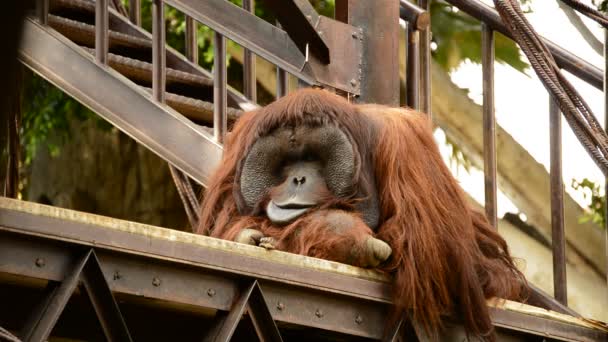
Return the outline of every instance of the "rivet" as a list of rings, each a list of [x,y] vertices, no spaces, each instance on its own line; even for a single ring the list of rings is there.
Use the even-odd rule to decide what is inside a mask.
[[[160,286],[161,282],[161,280],[159,278],[155,277],[154,276],[152,283],[155,287],[156,287]]]
[[[45,265],[45,259],[43,258],[37,258],[35,261],[35,265],[38,267],[44,267]]]
[[[353,87],[357,85],[357,81],[354,79],[353,78],[350,82],[351,86],[353,86]]]
[[[358,37],[358,36],[357,32],[353,32],[352,34],[352,38],[353,38],[357,39]]]
[[[361,324],[363,321],[363,320],[362,316],[358,314],[355,319],[355,321],[357,324]]]
[[[322,310],[318,309],[317,309],[315,313],[315,315],[319,318],[323,317],[324,314]]]
[[[277,307],[278,310],[282,311],[285,307],[285,306],[282,302],[278,302]]]
[[[213,297],[216,293],[216,291],[214,289],[210,288],[207,292],[208,296]]]
[[[306,15],[307,20],[312,21],[312,19],[311,15]]]
[[[323,31],[318,31],[319,36],[320,35],[323,35]]]
[[[116,280],[121,279],[122,277],[121,273],[119,271],[115,271],[114,276],[113,274],[113,279]]]

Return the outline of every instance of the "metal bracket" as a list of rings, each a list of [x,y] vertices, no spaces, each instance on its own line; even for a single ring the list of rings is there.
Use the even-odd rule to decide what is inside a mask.
[[[218,312],[218,318],[215,328],[210,332],[205,341],[230,341],[246,309],[250,317],[258,337],[262,341],[282,342],[281,336],[264,298],[262,291],[257,280],[255,280],[242,291],[238,299],[233,305],[229,312]]]
[[[75,265],[60,284],[49,285],[49,293],[46,299],[30,317],[22,332],[22,340],[27,341],[46,341],[60,316],[80,281],[82,281],[86,293],[95,311],[105,336],[110,341],[132,341],[127,327],[103,273],[97,257],[93,249],[89,249],[75,264]]]
[[[361,71],[364,35],[361,29],[320,15],[317,27],[318,34],[321,35],[329,48],[330,58],[330,63],[326,64],[320,61],[315,54],[311,54],[308,65],[319,83],[356,95],[360,95]]]

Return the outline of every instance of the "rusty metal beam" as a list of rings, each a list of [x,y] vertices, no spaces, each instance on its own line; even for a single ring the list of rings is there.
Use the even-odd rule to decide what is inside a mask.
[[[384,336],[384,325],[391,305],[381,298],[390,298],[390,291],[385,292],[381,286],[370,287],[370,282],[362,279],[293,266],[194,244],[156,237],[152,228],[145,234],[136,234],[136,226],[124,231],[99,226],[93,221],[82,223],[8,209],[0,209],[0,270],[0,274],[19,274],[21,279],[33,278],[60,281],[71,268],[73,251],[94,247],[105,279],[109,280],[109,288],[116,293],[133,295],[137,298],[148,298],[154,303],[175,309],[179,303],[187,304],[189,309],[199,307],[228,311],[237,298],[239,285],[244,279],[248,285],[254,279],[261,279],[258,284],[264,291],[264,300],[274,320],[379,340]],[[491,308],[496,326],[535,335],[568,340],[601,341],[608,337],[607,332],[587,326],[520,312]],[[62,217],[74,217],[74,211],[62,210]],[[45,213],[44,206],[39,206],[37,213]],[[376,285],[387,285],[376,281]],[[131,300],[123,295],[123,300]]]
[[[307,45],[310,52],[316,55],[317,59],[322,63],[326,64],[330,63],[330,53],[329,48],[323,37],[323,31],[319,31],[319,25],[320,17],[316,11],[308,0],[263,0],[268,4],[269,8],[275,15],[282,27],[292,39],[302,53],[306,53]]]
[[[247,303],[247,310],[252,322],[257,335],[260,341],[281,342],[283,341],[279,331],[271,313],[269,309],[268,304],[259,283],[255,280]]]
[[[94,309],[103,331],[108,341],[132,341],[130,334],[103,272],[98,259],[93,249],[90,249],[85,258],[86,260],[81,275],[83,286],[88,297]]]
[[[189,15],[196,20],[208,26],[215,31],[232,40],[262,57],[310,83],[316,83],[316,79],[310,70],[304,68],[306,60],[305,56],[297,47],[286,32],[243,9],[225,0],[208,0],[204,1],[190,0],[165,0],[166,3]]]
[[[116,72],[96,64],[92,57],[64,37],[28,18],[24,26],[24,38],[20,47],[19,59],[31,69],[100,115],[140,143],[187,174],[199,183],[205,185],[210,174],[221,158],[222,148],[215,143],[210,135],[176,112],[167,107],[154,103],[146,92]]]
[[[399,106],[399,86],[400,88],[398,54],[399,38],[399,2],[392,0],[362,1],[358,0],[336,0],[336,11],[335,16],[337,20],[345,22],[358,28],[363,44],[362,61],[360,70],[360,95],[356,101],[384,104],[395,106]]]
[[[484,188],[485,208],[486,216],[492,226],[497,229],[497,192],[496,137],[495,111],[494,100],[494,68],[495,56],[494,31],[488,27],[485,23],[482,23],[482,73],[483,95],[483,134],[484,148],[483,152],[484,164]]]
[[[47,297],[32,314],[25,325],[20,336],[23,341],[46,341],[73,293],[78,285],[80,276],[88,258],[88,254],[76,261],[73,268],[60,283],[56,282],[50,282],[46,292],[50,292]],[[36,267],[46,267],[46,259],[38,257],[35,262]]]
[[[551,215],[552,237],[553,272],[554,294],[555,299],[566,306],[568,305],[567,294],[566,260],[566,241],[564,229],[564,189],[562,169],[562,136],[561,113],[557,104],[550,95],[549,112],[550,120],[550,167]]]

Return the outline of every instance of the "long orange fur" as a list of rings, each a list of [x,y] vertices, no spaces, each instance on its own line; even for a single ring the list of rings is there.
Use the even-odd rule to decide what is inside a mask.
[[[405,312],[422,327],[427,335],[436,339],[446,317],[450,316],[462,321],[467,333],[493,340],[494,336],[486,301],[490,296],[517,300],[526,295],[526,281],[514,265],[506,243],[489,224],[484,215],[472,209],[460,187],[442,160],[432,134],[431,124],[425,115],[408,109],[399,109],[376,105],[353,105],[340,97],[321,90],[306,89],[296,92],[256,111],[246,113],[235,125],[225,145],[223,161],[211,179],[203,200],[198,233],[231,240],[244,228],[255,228],[277,240],[279,250],[355,264],[359,261],[345,257],[348,246],[356,245],[370,234],[388,243],[393,251],[392,257],[378,269],[393,274],[395,316]],[[381,213],[379,226],[374,233],[360,219],[347,234],[340,234],[324,228],[322,217],[325,210],[332,210],[334,203],[328,203],[313,214],[306,215],[285,227],[276,227],[263,215],[239,215],[234,194],[239,165],[256,139],[283,125],[334,124],[347,134],[358,157],[354,185],[361,186],[375,181]],[[367,179],[362,171],[366,167],[372,168],[376,179]],[[335,202],[346,207],[358,198],[346,198]]]

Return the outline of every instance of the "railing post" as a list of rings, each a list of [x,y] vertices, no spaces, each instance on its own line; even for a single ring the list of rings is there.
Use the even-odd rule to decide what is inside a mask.
[[[197,29],[197,22],[190,16],[186,15],[186,40],[185,44],[186,50],[186,56],[188,60],[195,64],[198,64],[199,57],[198,56],[198,52]]]
[[[256,59],[255,55],[249,49],[243,48],[243,92],[246,97],[250,100],[255,103],[257,102],[257,93],[256,70]],[[252,13],[255,13],[255,5],[254,0],[243,0],[242,5],[244,9]]]
[[[227,106],[227,87],[226,52],[225,38],[221,34],[216,32],[214,35],[214,65],[213,69],[214,81],[214,138],[219,143],[223,143],[227,128],[226,116]]]
[[[393,0],[376,0],[372,1],[358,0],[336,0],[335,11],[336,19],[350,24],[361,29],[363,33],[363,48],[360,85],[361,93],[356,101],[399,106],[399,53],[398,48],[399,44],[399,1]]]
[[[407,88],[406,92],[407,96],[406,101],[406,105],[416,110],[420,110],[420,59],[419,36],[419,31],[415,29],[414,25],[408,22],[407,29],[407,60],[406,66],[407,70],[406,74],[407,80],[406,84]]]
[[[165,37],[164,5],[162,0],[153,0],[152,16],[153,18],[153,44],[152,48],[153,72],[153,77],[152,81],[153,85],[153,98],[159,102],[164,103],[165,99],[166,64]]]
[[[49,1],[50,0],[38,0],[36,6],[37,16],[41,24],[46,25],[48,24]]]
[[[104,65],[107,63],[108,47],[109,47],[108,40],[108,28],[109,24],[108,5],[108,0],[97,0],[95,10],[95,53],[97,62]]]
[[[141,0],[129,0],[129,18],[132,23],[139,27],[141,26]]]
[[[604,32],[604,129],[608,132],[608,29],[605,29]],[[608,265],[608,205],[606,205],[606,212],[604,212],[604,232],[606,236],[604,244],[604,248],[606,249],[606,265]],[[608,178],[605,180],[604,195],[608,200]],[[606,272],[606,283],[608,286],[608,272]]]
[[[497,227],[497,195],[496,172],[496,154],[495,131],[494,81],[494,63],[495,59],[494,36],[493,30],[486,24],[482,22],[482,67],[483,89],[483,133],[484,149],[483,151],[484,165],[485,210],[487,218],[495,229]]]
[[[559,302],[567,306],[567,289],[566,266],[566,252],[564,228],[564,213],[563,190],[562,167],[561,117],[559,108],[554,100],[550,96],[550,155],[551,199],[551,215],[552,237],[553,266],[554,296]]]
[[[419,34],[420,36],[420,66],[421,70],[420,87],[420,111],[427,113],[430,117],[432,116],[431,109],[431,96],[432,94],[430,68],[431,60],[431,51],[430,47],[431,39],[431,27],[430,23],[425,29],[421,29]],[[418,5],[426,11],[430,12],[430,0],[418,0]]]

